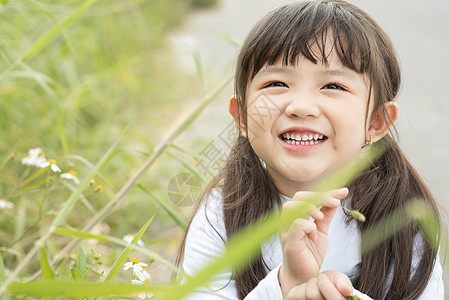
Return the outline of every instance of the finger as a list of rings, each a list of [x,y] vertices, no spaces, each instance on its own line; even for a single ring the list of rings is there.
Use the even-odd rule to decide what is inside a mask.
[[[311,203],[305,201],[301,201],[297,200],[299,201],[289,201],[283,204],[282,211],[284,214],[289,212],[290,211],[298,211],[299,213],[298,218],[308,219],[311,217],[315,219],[321,219],[324,217],[323,213],[318,207]]]
[[[314,277],[307,282],[306,295],[306,299],[315,300],[323,300],[325,299],[321,293],[318,286],[318,282],[317,277]]]
[[[349,277],[342,273],[334,270],[330,270],[322,273],[323,275],[325,274],[336,288],[342,296],[346,297],[352,295],[353,289],[353,287]]]
[[[296,219],[291,225],[288,231],[282,233],[281,235],[281,239],[285,241],[288,240],[294,240],[298,241],[302,239],[306,235],[307,235],[312,239],[316,237],[316,234],[317,228],[315,223],[308,220],[302,219]]]
[[[286,300],[302,300],[306,299],[306,291],[307,283],[305,283],[299,286],[296,286],[291,289],[287,295],[287,296]]]
[[[327,299],[344,300],[345,298],[340,292],[328,276],[324,273],[323,273],[318,276],[318,286],[321,293],[325,299]]]
[[[328,192],[327,197],[324,198],[322,206],[324,207],[333,208],[338,207],[340,204],[340,200],[344,199],[349,193],[349,192],[348,188],[344,187],[340,189],[338,189],[332,190]]]
[[[340,293],[345,297],[352,295],[353,291],[353,287],[351,282],[349,278],[344,274],[340,274],[340,275],[335,277],[333,281],[335,286],[336,286]]]
[[[336,208],[322,208],[321,211],[323,215],[322,218],[318,219],[315,220],[315,223],[319,232],[326,234],[328,233],[331,222],[333,219],[338,208],[339,207],[334,207]]]
[[[350,191],[346,188],[341,188],[343,189],[335,190],[331,191],[330,195],[326,198],[321,209],[322,214],[323,212],[323,217],[316,220],[317,227],[318,231],[327,234],[331,222],[334,217],[339,205],[340,205],[340,200],[347,196]]]

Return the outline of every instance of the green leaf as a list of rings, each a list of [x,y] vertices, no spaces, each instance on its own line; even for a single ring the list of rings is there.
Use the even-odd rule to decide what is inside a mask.
[[[72,277],[74,281],[83,281],[84,279],[83,275],[82,274],[77,268],[73,267],[70,268],[70,269]]]
[[[197,171],[194,167],[183,160],[177,155],[173,155],[173,154],[167,151],[164,153],[171,158],[177,161],[184,167],[188,170],[199,180],[203,183],[207,183],[206,179]],[[173,144],[169,145],[172,146],[172,145]]]
[[[39,251],[40,263],[42,272],[42,276],[43,280],[54,280],[54,274],[49,264],[48,259],[47,253],[44,247],[41,247]]]
[[[168,214],[175,222],[176,224],[184,230],[186,230],[187,226],[186,225],[178,215],[176,214],[172,208],[170,208],[168,204],[161,200],[150,191],[144,188],[141,184],[137,184],[137,188],[138,187],[156,201]]]
[[[201,59],[199,52],[195,47],[191,46],[192,45],[185,44],[185,45],[192,55],[194,60],[197,72],[201,85],[204,95],[206,92],[206,88],[205,83],[204,74],[202,66]]]
[[[155,216],[157,212],[144,224],[144,225],[138,232],[130,244],[126,247],[118,258],[114,263],[104,281],[104,282],[108,282],[112,281],[121,269],[122,265],[124,264],[130,253],[132,249],[132,245],[136,245],[144,233],[151,223]]]
[[[6,5],[7,4],[9,0],[1,0],[0,4],[2,5]]]
[[[8,286],[8,291],[15,295],[51,296],[67,298],[70,297],[106,296],[121,295],[135,295],[141,292],[145,292],[157,294],[165,294],[170,287],[165,285],[158,286],[154,284],[134,285],[130,283],[96,283],[81,281],[76,282],[60,281],[41,281],[43,282],[20,283],[13,283]]]
[[[6,279],[6,271],[3,260],[1,253],[0,256],[0,283],[3,283]],[[0,297],[0,300],[8,300],[10,299],[9,294],[10,293],[6,293]]]
[[[85,255],[80,243],[78,245],[78,252],[77,256],[76,265],[77,270],[79,270],[82,275],[83,279],[86,277],[87,267],[87,265]]]
[[[2,256],[0,253],[0,282],[4,282],[6,278],[6,272]]]
[[[59,23],[55,25],[42,36],[35,42],[33,44],[26,52],[21,59],[24,61],[31,58],[33,56],[49,43],[52,39],[60,33],[62,29],[70,24],[74,21],[86,10],[96,2],[96,0],[87,0],[78,7],[78,8]]]
[[[96,235],[91,233],[69,228],[57,227],[53,232],[53,233],[64,236],[74,237],[84,239],[93,239],[106,242],[109,242],[113,240],[113,239],[114,238],[103,235]]]
[[[216,32],[214,32],[214,35],[218,38],[228,43],[233,46],[240,48],[242,46],[242,42],[235,38],[229,35],[224,34]]]

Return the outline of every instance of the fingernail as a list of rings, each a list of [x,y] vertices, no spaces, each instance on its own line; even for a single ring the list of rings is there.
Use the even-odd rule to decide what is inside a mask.
[[[341,202],[340,199],[334,198],[331,199],[332,203],[332,204],[336,205],[340,205]]]
[[[339,191],[339,192],[344,193],[350,192],[348,191],[350,190],[346,187],[342,187],[344,188],[340,188]]]

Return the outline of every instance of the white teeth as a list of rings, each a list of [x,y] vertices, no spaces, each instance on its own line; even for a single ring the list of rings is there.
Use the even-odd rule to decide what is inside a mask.
[[[320,143],[321,141],[324,137],[324,135],[320,134],[314,134],[310,133],[306,134],[299,134],[295,135],[290,133],[284,133],[282,135],[286,142],[293,145],[314,145]]]

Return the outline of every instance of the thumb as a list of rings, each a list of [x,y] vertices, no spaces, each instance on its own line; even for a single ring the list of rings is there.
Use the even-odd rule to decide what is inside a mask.
[[[326,274],[337,289],[343,296],[347,297],[353,294],[353,287],[349,277],[342,273],[337,271],[331,270],[329,271],[325,271]]]

